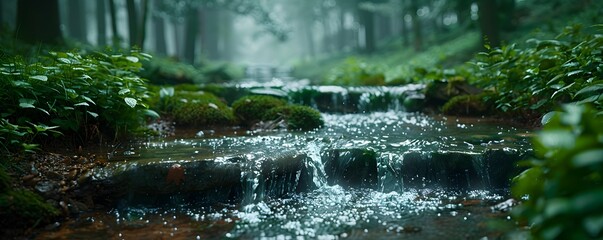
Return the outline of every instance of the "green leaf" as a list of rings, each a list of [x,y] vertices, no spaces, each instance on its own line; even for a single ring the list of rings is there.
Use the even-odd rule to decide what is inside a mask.
[[[135,63],[139,62],[139,59],[136,57],[132,56],[128,56],[125,58],[131,62]]]
[[[574,156],[572,160],[573,164],[578,167],[583,167],[587,166],[600,164],[603,163],[603,149],[594,149],[596,150],[591,150],[583,152],[580,153]]]
[[[156,112],[152,110],[148,109],[145,109],[144,111],[144,115],[145,115],[152,118],[156,119],[160,117],[160,115]]]
[[[160,96],[160,98],[169,97],[175,96],[174,95],[174,93],[175,91],[173,87],[169,87],[167,88],[161,88],[159,92]]]
[[[73,105],[75,106],[88,106],[90,105],[86,102],[81,102],[79,103]]]
[[[603,84],[595,84],[590,86],[589,86],[582,89],[577,92],[576,92],[575,96],[578,96],[587,93],[597,92],[603,90]]]
[[[71,61],[69,59],[65,58],[58,58],[57,60],[63,63],[67,64],[71,64]]]
[[[583,221],[583,225],[584,227],[588,232],[591,236],[599,236],[603,228],[603,215],[598,215],[600,216],[589,217],[584,219]]]
[[[30,79],[33,79],[41,81],[47,81],[48,79],[48,77],[44,75],[36,75],[34,76],[30,76]]]
[[[561,130],[551,130],[549,131],[545,131],[538,134],[538,138],[543,145],[548,148],[559,148],[568,149],[574,146],[575,142],[575,138],[573,134],[569,131]]]
[[[124,98],[125,103],[132,108],[134,108],[137,104],[137,100],[133,98],[125,97],[127,98]]]
[[[21,98],[20,100],[19,98],[19,107],[24,108],[35,108],[34,104],[36,100],[32,99]]]
[[[125,89],[121,89],[118,93],[120,95],[124,95],[122,94],[128,93],[132,90],[126,88]]]
[[[545,125],[550,122],[550,121],[554,116],[558,114],[558,112],[554,111],[550,112],[549,112],[544,115],[541,120],[541,124],[544,125]]]
[[[96,118],[100,115],[96,113],[95,112],[87,111],[86,111],[88,114],[95,118]]]
[[[82,95],[81,97],[88,102],[93,104],[96,105],[96,104],[93,100],[86,96],[84,96]]]
[[[572,82],[572,83],[556,91],[552,94],[551,99],[553,99],[557,94],[561,93],[570,88],[576,83],[574,82]]]

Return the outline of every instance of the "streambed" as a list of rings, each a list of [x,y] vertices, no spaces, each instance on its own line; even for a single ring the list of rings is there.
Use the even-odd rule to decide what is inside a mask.
[[[302,238],[336,239],[340,238],[421,239],[470,239],[499,236],[510,228],[490,228],[494,225],[514,226],[507,213],[490,208],[508,198],[509,179],[517,170],[515,164],[529,154],[530,131],[479,118],[459,119],[396,111],[382,112],[346,114],[323,114],[326,124],[323,129],[305,133],[280,131],[257,132],[240,129],[217,132],[210,130],[136,143],[114,154],[109,165],[89,173],[89,182],[111,190],[107,196],[114,198],[114,208],[109,211],[88,212],[54,230],[42,233],[39,238],[61,239],[70,238],[102,239],[179,238],[189,239],[228,238],[277,238],[281,239]],[[182,171],[179,181],[169,181],[171,176]]]

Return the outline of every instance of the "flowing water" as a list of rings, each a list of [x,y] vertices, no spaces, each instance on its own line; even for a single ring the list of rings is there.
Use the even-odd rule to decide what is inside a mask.
[[[474,239],[498,237],[509,228],[491,228],[495,225],[514,226],[514,221],[505,213],[490,208],[508,198],[509,177],[516,171],[515,163],[529,153],[529,131],[478,118],[449,118],[401,111],[393,104],[388,111],[357,113],[324,113],[325,127],[311,132],[263,131],[232,129],[223,131],[205,130],[179,134],[175,137],[157,139],[136,143],[115,154],[108,166],[91,174],[92,181],[101,182],[121,193],[111,211],[90,211],[56,229],[37,236],[42,239],[158,239],[169,238],[188,239],[255,238],[278,239],[329,239],[352,238],[387,239]]]

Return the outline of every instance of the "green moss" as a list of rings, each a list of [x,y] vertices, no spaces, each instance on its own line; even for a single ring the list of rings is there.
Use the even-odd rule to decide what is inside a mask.
[[[274,120],[279,118],[283,118],[286,122],[289,130],[298,130],[307,131],[319,128],[323,126],[324,124],[322,117],[318,111],[310,107],[298,105],[291,105],[289,106],[285,106],[274,108],[267,112],[265,116],[264,115],[264,120]]]
[[[442,106],[442,113],[449,115],[464,115],[471,116],[487,114],[490,110],[490,105],[484,100],[486,95],[484,94],[477,95],[464,95],[456,96],[452,98]]]
[[[2,167],[0,167],[0,193],[2,193],[6,191],[10,188],[11,184],[10,185],[11,180],[7,173],[6,173]]]
[[[200,86],[195,84],[190,84],[186,83],[184,84],[179,84],[174,86],[174,89],[177,91],[190,91],[192,92],[201,90]]]
[[[174,96],[169,98],[165,108],[174,119],[174,120],[178,125],[193,126],[224,126],[233,125],[236,121],[233,112],[227,105],[212,94],[199,92],[177,92]]]
[[[250,126],[259,121],[263,119],[267,112],[274,108],[284,106],[286,105],[286,101],[270,96],[253,95],[241,98],[235,101],[232,106],[234,113],[238,119],[240,119],[243,124]]]
[[[59,211],[47,203],[45,203],[41,197],[31,191],[25,190],[10,190],[0,194],[0,216],[4,219],[13,219],[19,221],[25,221],[18,223],[27,224],[35,224],[44,219],[59,215]]]

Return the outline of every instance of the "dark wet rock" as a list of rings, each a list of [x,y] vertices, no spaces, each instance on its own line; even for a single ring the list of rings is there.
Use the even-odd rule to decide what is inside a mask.
[[[45,180],[47,181],[42,181],[38,182],[35,186],[35,188],[39,194],[40,194],[46,198],[57,199],[59,198],[58,191],[60,186],[58,182],[49,180]]]
[[[404,99],[403,104],[405,111],[410,112],[414,112],[422,110],[424,106],[425,102],[425,95],[420,93],[412,92],[414,93],[407,94],[406,98]]]
[[[289,156],[277,158],[275,160],[262,162],[262,174],[264,193],[269,196],[276,197],[281,197],[288,194],[304,192],[309,190],[315,186],[313,186],[311,177],[305,165],[306,161],[312,161],[304,154],[292,154]]]
[[[322,158],[329,185],[340,185],[344,187],[376,188],[378,180],[377,163],[376,154],[373,150],[357,149],[337,149],[333,150],[330,150],[322,154]]]
[[[158,204],[169,202],[171,197],[176,196],[184,200],[194,202],[227,202],[240,198],[241,186],[240,182],[241,170],[238,164],[228,162],[208,161],[195,161],[193,162],[160,162],[141,164],[135,162],[129,163],[113,163],[106,167],[94,170],[83,184],[82,188],[86,188],[85,192],[102,195],[94,198],[99,199],[104,198],[110,202],[121,200],[125,201],[129,204]],[[178,169],[182,170],[183,175],[175,174],[170,175],[170,171],[174,169]],[[180,165],[174,168],[174,164]]]
[[[521,171],[517,166],[518,161],[526,158],[529,153],[521,152],[511,149],[490,149],[481,154],[477,153],[453,152],[455,151],[426,153],[424,152],[408,152],[403,155],[403,161],[401,169],[405,187],[419,188],[432,187],[440,187],[448,189],[466,190],[477,189],[506,189],[510,186],[511,178]]]
[[[519,204],[520,203],[516,200],[511,198],[497,204],[491,207],[492,211],[504,212],[508,212],[515,206]]]
[[[134,204],[153,205],[159,205],[167,203],[193,203],[197,204],[232,203],[240,202],[245,194],[253,194],[245,191],[252,191],[259,196],[279,197],[284,195],[306,191],[314,186],[305,165],[308,157],[304,154],[293,154],[278,154],[272,159],[263,159],[255,161],[239,157],[217,161],[213,160],[184,161],[174,162],[157,162],[142,164],[134,162],[128,163],[112,163],[106,167],[93,170],[81,183],[80,194],[95,194],[94,199],[104,199],[110,204],[116,204],[126,206]],[[254,181],[258,182],[257,186],[253,188]],[[249,187],[248,182],[252,183]]]

